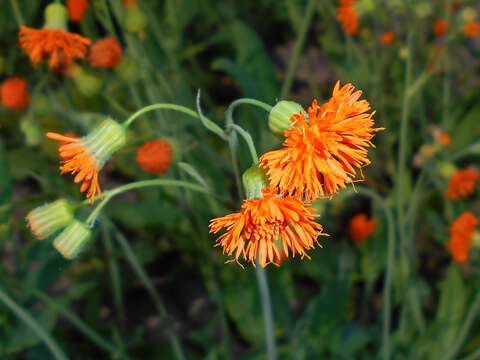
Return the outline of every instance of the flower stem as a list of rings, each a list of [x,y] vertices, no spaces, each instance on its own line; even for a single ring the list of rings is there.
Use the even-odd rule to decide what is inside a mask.
[[[68,360],[68,357],[57,343],[51,336],[46,329],[45,329],[24,309],[20,306],[11,298],[0,288],[0,301],[16,315],[20,320],[24,321],[27,325],[35,334],[39,336],[51,352],[55,359],[60,360]]]
[[[240,134],[243,138],[247,144],[249,149],[253,164],[258,166],[259,160],[258,155],[252,139],[249,133],[246,131],[241,127],[235,124],[232,125],[232,126],[234,130]]]
[[[86,221],[89,226],[93,226],[95,220],[101,211],[108,203],[113,197],[117,195],[130,190],[153,186],[168,186],[181,187],[192,190],[208,194],[212,194],[209,189],[206,189],[202,186],[183,181],[176,180],[162,179],[155,179],[151,180],[146,180],[142,181],[134,182],[115,188],[115,189],[105,193],[105,197],[90,214]]]
[[[139,261],[124,235],[121,232],[117,231],[115,236],[132,268],[144,285],[147,291],[153,299],[156,308],[158,312],[164,319],[168,319],[168,314],[161,297],[155,288],[149,277]],[[176,334],[172,330],[168,330],[168,335],[170,344],[177,360],[185,360],[185,356],[180,342]]]
[[[226,122],[227,128],[227,133],[228,131],[230,126],[234,123],[233,120],[233,113],[235,108],[239,105],[244,104],[248,104],[256,106],[262,108],[266,111],[269,112],[271,111],[273,107],[268,104],[265,103],[255,99],[247,98],[241,98],[232,102],[227,109],[225,113]]]
[[[17,0],[10,0],[10,2],[15,18],[18,25],[24,25],[25,23],[24,19],[21,13],[20,9],[18,5]]]
[[[259,289],[261,299],[261,303],[264,321],[265,330],[267,347],[267,356],[268,360],[277,360],[277,351],[275,338],[274,325],[273,312],[272,305],[268,283],[268,280],[266,274],[266,270],[256,261],[255,273],[257,278],[257,282]]]
[[[306,7],[305,13],[302,20],[300,28],[298,32],[293,54],[289,63],[285,77],[280,94],[280,99],[284,99],[288,94],[292,86],[293,80],[298,63],[305,41],[308,29],[309,29],[312,18],[313,18],[315,6],[318,2],[315,0],[309,0]]]

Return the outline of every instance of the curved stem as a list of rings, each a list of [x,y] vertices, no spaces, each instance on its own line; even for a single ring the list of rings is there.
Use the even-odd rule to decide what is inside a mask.
[[[246,131],[241,127],[235,124],[232,125],[232,126],[234,130],[238,132],[243,138],[247,144],[249,149],[253,164],[258,166],[259,160],[258,155],[252,139],[249,133]]]
[[[186,114],[198,119],[200,118],[198,114],[195,111],[183,106],[174,104],[166,103],[158,103],[160,104],[155,104],[147,106],[139,110],[130,116],[122,125],[124,128],[128,128],[137,118],[146,113],[155,110],[161,110],[161,109],[178,111]]]
[[[297,38],[291,59],[289,64],[287,70],[280,94],[280,99],[285,98],[288,94],[290,90],[298,63],[300,56],[302,50],[304,45],[307,33],[310,26],[311,21],[313,17],[315,6],[318,2],[315,0],[309,0],[305,12],[301,26],[297,35]]]
[[[392,277],[394,265],[395,243],[396,243],[395,236],[395,224],[392,212],[390,208],[382,196],[370,189],[360,187],[358,191],[369,197],[382,206],[387,221],[388,231],[388,241],[387,264],[386,274],[384,282],[383,295],[383,327],[382,331],[383,351],[383,357],[385,360],[390,359],[390,338],[391,316],[391,299]]]
[[[209,190],[199,185],[193,184],[188,182],[176,180],[160,179],[156,179],[152,180],[148,180],[135,182],[120,186],[106,193],[104,198],[91,213],[85,222],[90,225],[88,226],[93,226],[94,221],[101,211],[108,203],[113,197],[117,195],[130,190],[153,186],[166,186],[181,187],[195,191],[204,193],[208,194],[212,194]]]
[[[255,272],[260,293],[262,309],[264,320],[267,348],[267,352],[268,360],[277,360],[277,351],[275,337],[274,324],[272,304],[270,294],[267,277],[266,275],[266,271],[256,260],[256,265]]]
[[[274,108],[270,105],[255,99],[247,98],[241,98],[232,102],[227,109],[225,113],[226,122],[227,128],[227,133],[230,129],[231,125],[233,125],[233,113],[235,108],[239,105],[244,104],[248,104],[256,106],[261,108],[268,112],[269,112]]]
[[[68,360],[68,358],[61,348],[57,343],[51,336],[46,329],[45,329],[24,309],[20,306],[12,299],[0,288],[0,301],[14,313],[20,320],[24,321],[27,325],[45,344],[53,355],[55,359],[60,360]]]

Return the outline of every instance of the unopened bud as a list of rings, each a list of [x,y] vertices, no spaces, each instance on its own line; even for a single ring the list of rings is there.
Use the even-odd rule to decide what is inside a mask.
[[[295,102],[283,100],[277,103],[272,109],[269,114],[268,123],[269,128],[272,133],[276,136],[282,138],[284,137],[284,131],[290,127],[291,123],[290,118],[295,114],[299,114],[303,109],[301,105]]]
[[[128,32],[134,33],[138,33],[142,31],[146,28],[147,24],[147,17],[140,8],[136,5],[131,5],[126,8],[125,23],[125,27]]]
[[[45,8],[44,13],[45,19],[45,23],[44,28],[49,29],[57,29],[66,30],[69,16],[67,8],[63,5],[59,3],[55,2],[56,3],[52,3]]]
[[[73,72],[71,73],[73,77],[75,85],[81,94],[87,97],[95,96],[99,93],[103,85],[103,80],[99,77],[89,73],[77,66]]]
[[[53,245],[65,258],[71,260],[77,257],[85,248],[88,245],[91,238],[91,231],[84,223],[77,220],[74,220],[71,224],[62,231],[54,240]]]
[[[457,171],[457,169],[454,164],[453,164],[449,162],[444,162],[439,164],[439,172],[443,178],[444,177],[446,179],[450,179],[453,174]]]
[[[69,225],[73,220],[73,207],[64,199],[60,199],[53,202],[33,209],[26,217],[29,226],[33,234],[39,239],[45,239],[59,230]]]
[[[247,200],[248,199],[255,199],[263,197],[262,190],[268,188],[269,182],[268,177],[265,170],[257,166],[253,166],[244,172],[242,176],[243,185],[245,190]]]
[[[42,141],[44,136],[40,127],[36,121],[30,117],[27,116],[22,119],[20,124],[20,128],[25,137],[25,141],[27,146],[31,147],[39,145]]]
[[[124,57],[122,60],[115,68],[116,71],[123,80],[127,83],[132,84],[139,80],[140,74],[140,70],[138,64],[133,59]]]

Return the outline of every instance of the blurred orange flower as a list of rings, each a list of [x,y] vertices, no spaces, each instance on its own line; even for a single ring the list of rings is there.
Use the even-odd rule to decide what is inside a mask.
[[[89,60],[91,65],[95,67],[111,68],[115,66],[121,61],[122,55],[122,49],[114,37],[106,37],[106,38],[98,40],[93,44],[90,50]]]
[[[49,58],[49,66],[51,70],[56,69],[62,69],[67,68],[72,65],[74,59],[84,59],[86,55],[88,46],[90,45],[90,40],[79,35],[75,34],[59,29],[34,29],[21,25],[19,33],[19,40],[21,49],[29,55],[31,63],[35,66],[45,57]]]
[[[0,91],[1,102],[4,107],[11,109],[17,109],[17,110],[26,108],[28,106],[30,98],[26,82],[22,79],[18,77],[12,77],[4,81],[1,86]]]
[[[468,260],[469,253],[471,248],[474,230],[478,222],[478,218],[471,212],[466,211],[462,213],[451,225],[449,230],[450,232],[450,239],[447,245],[455,261],[461,264]]]
[[[356,169],[370,164],[367,155],[369,146],[374,146],[370,141],[376,132],[384,128],[373,128],[374,122],[372,118],[374,113],[368,113],[370,106],[366,100],[358,100],[363,92],[354,90],[353,85],[348,84],[340,88],[341,83],[337,82],[330,100],[321,106],[314,100],[308,111],[308,121],[304,111],[291,117],[291,125],[285,132],[285,141],[282,149],[269,152],[261,156],[260,163],[266,169],[270,179],[272,187],[279,188],[280,195],[293,195],[310,200],[326,195],[333,195],[348,184],[353,182],[356,175]]]
[[[446,20],[444,19],[437,19],[435,23],[433,29],[434,32],[437,37],[439,37],[445,34],[446,31],[448,26]]]
[[[337,17],[339,21],[340,21],[345,32],[350,35],[355,35],[358,33],[358,29],[359,23],[358,14],[354,6],[355,0],[339,0],[339,5],[337,8]]]
[[[441,145],[445,146],[449,146],[451,142],[451,138],[450,137],[447,133],[441,132],[436,139]]]
[[[149,141],[145,143],[145,144],[138,148],[136,160],[140,167],[145,171],[149,173],[155,174],[159,174],[163,175],[170,167],[172,162],[172,150],[170,145],[166,140],[156,139],[158,140]]]
[[[392,31],[388,31],[388,32],[383,33],[381,37],[381,44],[383,45],[387,45],[391,44],[394,40],[395,39],[395,35]]]
[[[67,0],[66,5],[69,15],[69,19],[73,22],[79,22],[84,19],[84,15],[88,6],[88,0]]]
[[[476,22],[468,22],[470,23],[466,23],[463,28],[463,32],[466,37],[471,37],[471,38],[475,37],[479,34],[480,30],[480,24]]]
[[[236,262],[243,253],[243,258],[255,266],[255,259],[263,267],[271,263],[277,265],[281,262],[282,249],[286,258],[291,251],[293,258],[297,253],[302,257],[310,258],[305,251],[314,248],[315,243],[321,247],[317,240],[318,235],[327,235],[322,232],[322,226],[313,220],[319,216],[312,213],[316,211],[306,203],[294,197],[281,198],[277,196],[277,191],[273,189],[262,189],[263,197],[258,199],[252,199],[244,200],[241,211],[211,220],[210,225],[210,233],[218,233],[222,228],[226,228],[226,232],[217,239],[216,246],[222,246],[224,255],[226,253],[230,256],[234,255]]]
[[[372,234],[376,227],[376,221],[373,219],[369,219],[365,213],[361,213],[356,215],[350,220],[349,225],[349,235],[352,241],[356,243],[363,243]]]
[[[451,177],[446,191],[445,196],[452,200],[457,200],[461,197],[465,198],[469,196],[474,193],[476,184],[480,176],[480,174],[478,170],[471,168],[463,170],[457,170]]]
[[[123,0],[123,4],[126,6],[137,5],[138,1],[139,0]]]

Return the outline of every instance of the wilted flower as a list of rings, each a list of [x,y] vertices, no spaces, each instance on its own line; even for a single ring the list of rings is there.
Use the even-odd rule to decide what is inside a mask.
[[[242,255],[245,260],[255,265],[256,259],[262,268],[271,263],[279,266],[282,255],[288,257],[290,251],[293,257],[296,253],[303,257],[310,258],[305,251],[314,248],[315,243],[321,246],[316,239],[320,235],[327,235],[322,232],[322,226],[313,220],[319,215],[314,215],[314,209],[297,198],[290,196],[283,198],[277,196],[277,191],[273,189],[262,189],[263,197],[256,199],[250,199],[244,200],[241,211],[211,220],[210,225],[210,233],[216,233],[225,228],[226,232],[217,239],[216,246],[223,246],[223,252],[234,257],[237,262]]]
[[[451,177],[446,191],[445,196],[452,200],[457,200],[461,197],[465,198],[474,193],[476,184],[480,176],[479,171],[473,168],[468,169],[460,170],[455,171]]]
[[[64,199],[60,199],[51,203],[35,208],[27,214],[26,219],[30,228],[32,233],[39,239],[44,239],[67,226],[73,221],[73,207]]]
[[[359,23],[358,14],[354,6],[355,0],[339,0],[339,5],[337,8],[337,16],[338,20],[342,23],[342,26],[345,32],[350,35],[356,35],[358,32],[358,27]]]
[[[373,145],[370,141],[376,132],[383,128],[373,128],[374,122],[372,118],[374,113],[367,113],[370,109],[369,103],[365,100],[359,100],[362,91],[354,91],[354,87],[350,83],[340,88],[340,82],[336,83],[331,99],[320,107],[315,99],[308,111],[308,120],[304,111],[292,116],[290,128],[285,133],[286,138],[283,149],[268,152],[260,158],[261,165],[266,168],[273,188],[279,188],[280,195],[292,195],[309,200],[322,196],[335,194],[340,189],[353,182],[356,175],[356,168],[360,168],[370,163],[367,157],[368,147]]]
[[[463,263],[467,261],[472,244],[472,241],[475,227],[478,223],[478,218],[471,212],[466,211],[462,213],[451,225],[449,230],[450,232],[450,240],[447,245],[451,252],[452,256],[456,262]]]
[[[136,160],[140,167],[145,171],[149,173],[155,174],[159,174],[163,175],[170,167],[172,162],[172,149],[169,143],[165,140],[157,139],[158,140],[148,141],[145,144],[138,148]]]
[[[362,243],[372,234],[376,227],[376,221],[373,219],[369,219],[365,213],[361,213],[356,215],[350,220],[349,225],[349,235],[352,241],[356,243]]]
[[[114,37],[106,37],[106,38],[98,40],[91,46],[89,58],[90,64],[94,67],[110,68],[114,67],[121,61],[122,57],[122,49]]]
[[[22,79],[18,77],[12,77],[4,81],[1,86],[0,91],[1,102],[4,107],[11,109],[23,109],[27,107],[29,103],[30,98],[26,82]]]
[[[74,220],[71,224],[62,231],[55,239],[53,245],[65,258],[71,260],[77,257],[86,247],[89,243],[92,235],[90,230],[84,223],[77,220]]]
[[[125,129],[115,121],[111,119],[105,120],[87,136],[80,138],[68,137],[55,133],[48,132],[46,136],[52,139],[67,142],[59,148],[59,153],[62,159],[63,164],[60,168],[62,174],[67,173],[75,174],[74,183],[84,182],[79,191],[84,192],[88,189],[87,196],[93,204],[97,191],[102,198],[101,190],[98,181],[98,173],[113,153],[117,151],[125,145],[126,139]]]

